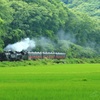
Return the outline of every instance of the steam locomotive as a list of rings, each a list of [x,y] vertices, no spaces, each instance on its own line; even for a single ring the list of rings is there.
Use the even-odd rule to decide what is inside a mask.
[[[2,53],[0,53],[0,61],[11,61],[24,60],[31,60],[42,59],[46,58],[51,59],[65,59],[66,58],[66,54],[64,53],[50,52],[33,52],[23,51],[19,52],[15,51],[6,51]]]

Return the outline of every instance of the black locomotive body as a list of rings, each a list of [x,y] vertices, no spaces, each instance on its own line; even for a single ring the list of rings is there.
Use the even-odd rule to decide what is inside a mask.
[[[0,53],[0,61],[11,61],[24,60],[31,60],[42,59],[46,58],[51,59],[65,59],[66,58],[66,54],[64,53],[50,52],[29,52],[23,51],[19,52],[15,51],[5,51],[7,52]]]

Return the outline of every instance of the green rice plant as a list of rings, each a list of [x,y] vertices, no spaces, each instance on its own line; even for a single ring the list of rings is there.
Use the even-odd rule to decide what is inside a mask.
[[[99,100],[100,98],[100,64],[64,64],[44,65],[42,64],[34,66],[33,62],[30,61],[30,62],[25,61],[25,63],[29,63],[33,64],[31,66],[29,65],[25,67],[22,66],[24,65],[17,67],[0,67],[0,100]]]

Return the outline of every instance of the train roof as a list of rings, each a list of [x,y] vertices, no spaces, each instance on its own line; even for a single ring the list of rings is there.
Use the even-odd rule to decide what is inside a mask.
[[[65,55],[67,53],[59,52],[37,52],[25,51],[18,52],[16,51],[4,51],[4,53],[20,53],[24,52],[22,53],[34,54],[56,54],[61,55]]]

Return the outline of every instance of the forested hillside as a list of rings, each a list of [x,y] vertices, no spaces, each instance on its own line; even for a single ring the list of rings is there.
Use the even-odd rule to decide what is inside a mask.
[[[100,0],[62,0],[63,2],[67,4],[68,7],[73,9],[74,10],[81,11],[88,14],[93,17],[95,17],[99,19],[100,19]]]
[[[69,9],[66,4],[65,4],[59,0],[0,0],[0,51],[3,51],[3,48],[9,44],[11,44],[21,40],[28,37],[35,40],[36,42],[36,48],[32,49],[35,51],[49,51],[66,52],[68,57],[92,57],[96,56],[100,54],[100,20],[95,19],[90,17],[86,14],[81,12],[76,11],[78,10]],[[72,7],[72,4],[68,6]]]

